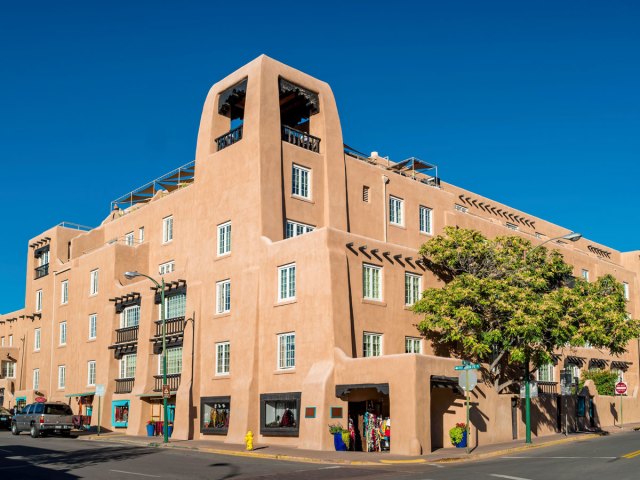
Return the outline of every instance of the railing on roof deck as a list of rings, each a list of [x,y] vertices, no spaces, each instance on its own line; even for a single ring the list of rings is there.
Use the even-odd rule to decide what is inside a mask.
[[[169,386],[170,391],[177,391],[180,384],[181,374],[167,374],[167,383]],[[161,392],[163,384],[163,375],[154,375],[154,392]]]
[[[227,147],[236,143],[242,139],[243,135],[243,125],[240,125],[214,140],[217,146],[217,152]]]
[[[63,221],[56,225],[65,228],[79,230],[85,231],[89,231],[93,229],[93,227],[82,225],[76,223]]]
[[[283,126],[282,131],[282,140],[305,149],[318,153],[319,151],[320,139],[307,133],[297,130],[287,126]]]
[[[48,275],[49,271],[49,264],[45,264],[35,268],[35,279],[38,279]]]

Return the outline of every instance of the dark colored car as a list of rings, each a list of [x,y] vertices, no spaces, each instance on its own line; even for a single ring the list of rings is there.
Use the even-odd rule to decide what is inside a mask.
[[[4,407],[0,407],[0,428],[4,428],[9,429],[11,428],[12,416],[11,412],[5,408]]]

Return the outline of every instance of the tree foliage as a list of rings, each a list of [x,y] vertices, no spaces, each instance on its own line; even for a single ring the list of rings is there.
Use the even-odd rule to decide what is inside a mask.
[[[617,372],[601,369],[596,369],[592,370],[587,370],[582,372],[579,384],[579,390],[583,390],[582,389],[586,380],[592,380],[599,395],[604,395],[613,396],[615,393],[615,385],[617,382],[619,377]]]
[[[581,347],[588,343],[595,348],[605,349],[616,355],[625,352],[628,341],[640,334],[640,321],[628,318],[622,284],[608,274],[591,283],[572,276],[573,269],[558,251],[533,246],[530,241],[518,236],[506,236],[488,239],[475,230],[446,227],[444,235],[436,236],[421,247],[420,252],[428,268],[445,282],[444,288],[428,288],[412,309],[423,318],[417,326],[422,335],[431,340],[437,353],[452,354],[462,358],[490,364],[490,376],[499,391],[520,375],[527,358],[534,368],[552,360],[552,354],[562,347]]]

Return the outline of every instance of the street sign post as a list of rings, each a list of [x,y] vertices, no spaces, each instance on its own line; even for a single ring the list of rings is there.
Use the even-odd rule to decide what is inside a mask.
[[[98,398],[98,416],[97,429],[97,433],[98,437],[100,435],[101,423],[101,399],[105,394],[106,388],[104,384],[96,384],[95,390],[95,394]]]
[[[530,380],[529,383],[529,387],[530,391],[529,394],[529,398],[534,398],[538,397],[538,385],[536,381]],[[520,390],[520,398],[526,399],[526,385],[521,385]]]
[[[615,392],[620,398],[620,427],[622,430],[623,426],[623,404],[622,399],[623,395],[625,395],[627,391],[627,385],[624,381],[619,381],[615,386]]]
[[[466,399],[465,401],[466,405],[466,451],[468,455],[470,452],[470,415],[469,392],[475,388],[477,384],[477,375],[474,370],[479,370],[481,366],[462,359],[462,365],[454,366],[454,371],[464,371],[464,375],[461,375],[458,379],[459,386],[465,391]]]
[[[171,396],[170,390],[170,386],[168,385],[162,385],[162,398],[165,399],[169,399]]]

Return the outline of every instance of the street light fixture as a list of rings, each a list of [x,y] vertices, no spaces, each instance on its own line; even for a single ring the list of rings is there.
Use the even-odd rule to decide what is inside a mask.
[[[161,283],[160,283],[148,275],[135,271],[127,271],[124,275],[127,279],[131,280],[137,277],[144,277],[152,281],[159,290],[160,288],[161,304],[162,343],[162,347],[163,393],[163,443],[168,443],[168,420],[167,399],[164,393],[164,391],[167,385],[167,367],[166,344],[166,330],[165,307],[165,281],[163,276]]]
[[[525,408],[526,430],[526,443],[531,444],[532,442],[531,437],[530,390],[529,356],[527,352],[525,360]],[[561,236],[548,239],[527,252],[524,257],[525,262],[531,253],[536,250],[541,248],[544,245],[549,242],[557,240],[567,240],[572,242],[576,242],[582,238],[582,234],[575,232],[571,232],[562,236]]]

